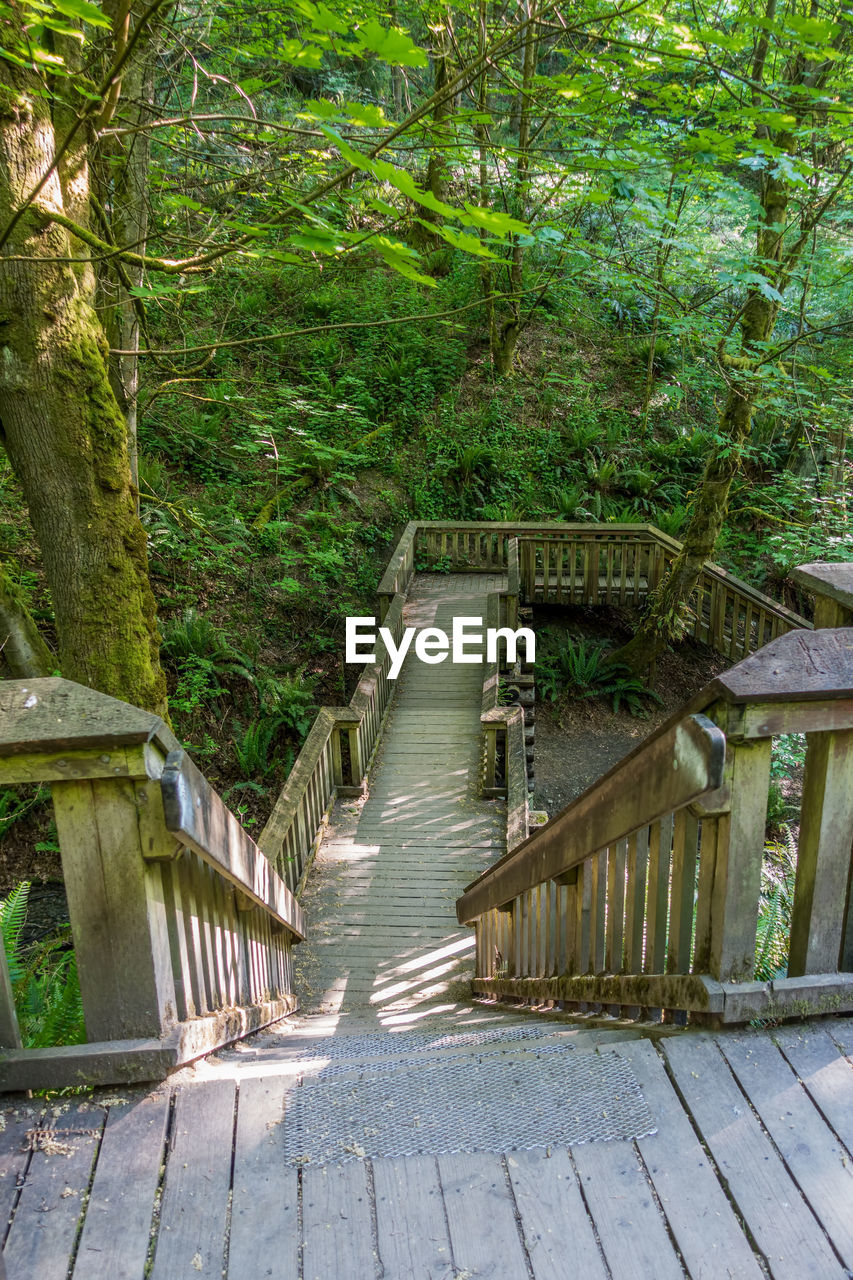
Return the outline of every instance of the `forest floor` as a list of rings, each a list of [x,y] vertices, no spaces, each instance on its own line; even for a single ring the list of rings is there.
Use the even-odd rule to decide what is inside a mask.
[[[637,718],[624,709],[614,712],[609,697],[566,697],[554,703],[537,698],[534,759],[536,784],[531,807],[545,810],[551,817],[583,792],[654,731],[687,700],[733,664],[705,646],[689,640],[660,656],[650,687],[662,701],[650,702],[647,718]],[[533,625],[537,631],[546,626],[574,638],[600,639],[620,645],[629,639],[636,625],[636,616],[629,610],[615,608],[553,607],[536,606]]]

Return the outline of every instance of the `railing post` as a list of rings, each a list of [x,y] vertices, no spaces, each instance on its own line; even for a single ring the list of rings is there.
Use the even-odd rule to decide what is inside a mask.
[[[807,750],[804,779],[795,894],[791,928],[788,973],[791,977],[834,971],[842,967],[845,915],[838,907],[847,898],[851,864],[851,833],[853,829],[853,730],[807,734]]]
[[[364,763],[361,757],[358,729],[357,725],[347,729],[349,745],[352,786],[358,789],[361,785],[364,772]]]
[[[731,789],[731,810],[717,819],[715,846],[706,848],[703,839],[702,858],[713,858],[713,884],[710,909],[710,973],[719,981],[745,981],[752,977],[753,971],[770,769],[771,738],[746,742],[727,743],[726,777]]]
[[[52,792],[88,1038],[94,1042],[159,1036],[178,1019],[162,873],[155,859],[177,853],[176,841],[166,833],[158,784],[119,778],[52,782]]]
[[[22,1042],[15,1008],[14,1000],[5,949],[0,939],[0,1049],[16,1049],[21,1048]]]

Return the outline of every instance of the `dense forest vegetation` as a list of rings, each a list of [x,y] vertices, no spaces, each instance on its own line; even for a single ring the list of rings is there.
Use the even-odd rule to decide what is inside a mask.
[[[408,517],[650,521],[686,545],[622,658],[641,672],[657,646],[677,640],[688,593],[708,555],[790,604],[788,569],[811,558],[851,558],[848,505],[853,206],[850,189],[851,11],[838,0],[764,0],[760,3],[549,2],[388,5],[230,0],[216,6],[79,0],[15,0],[0,7],[0,619],[7,676],[55,671],[165,714],[202,764],[248,812],[287,773],[317,702],[344,697],[343,617],[370,608],[384,555]]]

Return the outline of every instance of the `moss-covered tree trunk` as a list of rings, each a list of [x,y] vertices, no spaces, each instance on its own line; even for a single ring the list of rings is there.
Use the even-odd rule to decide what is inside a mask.
[[[61,173],[53,172],[14,229],[0,260],[0,437],[21,484],[40,546],[56,619],[60,668],[66,676],[151,710],[165,711],[165,684],[160,664],[154,600],[148,578],[146,534],[137,516],[127,448],[127,428],[108,378],[106,340],[93,305],[93,273],[74,261],[77,247],[66,231],[51,220],[51,213],[64,214],[67,200]],[[7,86],[0,97],[0,222],[4,226],[35,188],[57,151],[54,125],[41,80],[26,70],[6,65]],[[73,177],[73,200],[82,205],[87,169],[78,164]]]
[[[0,564],[0,669],[4,666],[11,678],[30,678],[48,676],[54,668],[55,662],[30,613],[19,589]]]
[[[691,598],[706,560],[711,557],[727,514],[730,489],[751,430],[753,412],[761,394],[761,368],[768,358],[767,345],[772,338],[782,294],[790,281],[813,228],[834,201],[833,189],[825,195],[818,191],[811,210],[798,201],[790,211],[791,189],[783,168],[766,166],[762,169],[759,190],[760,213],[757,228],[754,261],[748,265],[761,281],[750,286],[739,319],[740,351],[737,357],[726,356],[722,342],[717,356],[727,384],[726,400],[719,419],[718,440],[708,459],[692,507],[683,545],[664,580],[649,600],[648,610],[632,640],[612,655],[611,662],[626,664],[634,673],[646,670],[659,650],[682,636]],[[787,105],[792,119],[800,126],[811,113],[814,89],[825,84],[832,62],[811,63],[799,53],[789,62]],[[759,126],[758,136],[769,140],[778,155],[796,157],[799,145],[797,130],[787,127],[772,133],[767,126]],[[757,45],[751,77],[756,86],[762,83],[769,52],[769,25],[775,14],[775,0],[766,0],[767,25]]]

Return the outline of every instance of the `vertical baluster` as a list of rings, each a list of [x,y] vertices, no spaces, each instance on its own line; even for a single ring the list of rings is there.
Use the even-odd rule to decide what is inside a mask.
[[[592,963],[591,946],[592,870],[592,860],[588,859],[579,865],[575,896],[575,934],[577,950],[577,972],[582,975],[590,972]]]
[[[626,972],[639,975],[643,970],[643,952],[647,873],[649,854],[649,828],[644,828],[628,838],[627,855],[626,914],[622,969]]]
[[[191,940],[187,934],[187,927],[181,893],[180,877],[177,862],[163,862],[162,869],[164,896],[167,906],[167,919],[175,984],[178,1016],[181,1020],[195,1016],[196,1008],[191,957]]]
[[[617,973],[621,970],[624,932],[625,884],[627,847],[627,840],[620,840],[610,848],[607,865],[607,911],[605,957],[604,968],[609,973]]]
[[[662,974],[665,970],[673,817],[669,816],[652,824],[649,830],[649,852],[644,973]]]
[[[693,918],[698,842],[698,820],[682,808],[675,816],[672,856],[672,877],[666,969],[668,973],[683,974],[689,972],[693,929]]]
[[[591,953],[592,973],[601,974],[604,970],[607,870],[608,850],[605,849],[593,856],[591,863],[592,876],[591,881],[590,927],[591,935]]]

